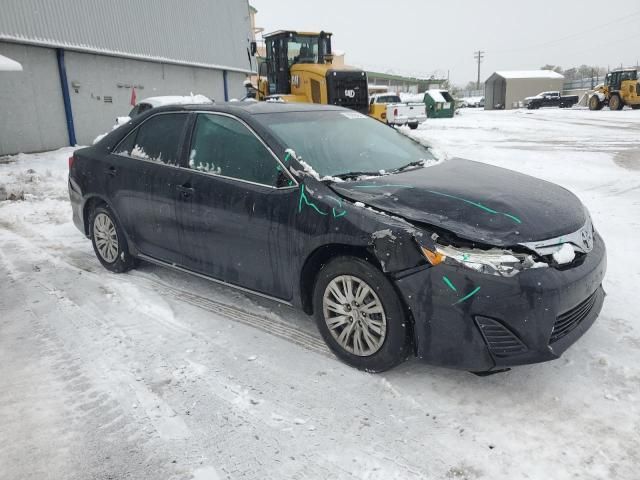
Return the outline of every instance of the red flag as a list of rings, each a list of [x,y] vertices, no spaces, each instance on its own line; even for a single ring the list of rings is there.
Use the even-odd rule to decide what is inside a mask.
[[[132,90],[131,94],[131,98],[130,102],[131,106],[135,106],[137,102],[135,87],[133,87]]]

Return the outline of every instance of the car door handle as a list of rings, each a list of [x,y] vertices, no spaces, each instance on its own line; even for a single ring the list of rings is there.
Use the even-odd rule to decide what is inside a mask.
[[[191,198],[191,197],[195,191],[195,189],[191,187],[187,184],[188,185],[179,185],[175,188],[181,193],[182,198],[186,199]]]
[[[105,169],[105,173],[110,176],[113,177],[117,174],[117,169],[113,166],[111,166]]]

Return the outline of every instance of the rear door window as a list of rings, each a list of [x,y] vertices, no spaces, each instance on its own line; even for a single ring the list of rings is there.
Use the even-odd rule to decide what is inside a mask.
[[[177,166],[180,164],[180,147],[187,121],[188,115],[184,113],[171,113],[167,114],[159,114],[152,117],[143,123],[137,130],[134,142],[127,141],[128,137],[121,145],[128,143],[124,148],[132,148],[127,153],[132,157]]]
[[[277,187],[282,183],[283,171],[280,164],[255,134],[239,121],[228,116],[212,114],[200,114],[197,119],[191,145],[189,160],[189,168],[200,171],[273,187]]]

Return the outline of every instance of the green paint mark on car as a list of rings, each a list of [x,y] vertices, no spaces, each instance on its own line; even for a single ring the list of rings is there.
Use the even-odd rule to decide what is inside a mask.
[[[449,278],[445,276],[442,277],[444,282],[452,291],[457,292],[457,290],[456,288]]]
[[[479,286],[463,297],[453,304],[451,305],[456,305],[466,301],[475,295],[480,291],[481,287]]]
[[[410,189],[415,187],[409,185],[393,184],[367,184],[365,185],[354,185],[353,188],[361,188],[365,189],[370,188],[408,188]]]
[[[305,204],[313,209],[318,213],[324,216],[330,215],[329,213],[322,211],[315,203],[311,202],[305,192],[305,184],[301,185],[298,210],[298,213],[302,212],[303,206]],[[334,218],[341,218],[347,214],[347,210],[342,208],[343,203],[342,200],[331,196],[325,197],[333,201],[339,206],[337,210],[334,206],[331,212]]]
[[[328,213],[324,212],[317,207],[314,203],[310,202],[308,198],[305,193],[304,183],[302,186],[301,184],[299,203],[298,213],[302,212],[303,204],[303,203],[312,208],[318,213],[324,216],[328,215]]]
[[[482,210],[492,214],[502,215],[510,219],[519,224],[523,223],[517,216],[495,210],[480,203],[460,197],[453,195],[441,192],[436,191],[426,190],[428,192],[437,195],[458,200],[471,205]]]

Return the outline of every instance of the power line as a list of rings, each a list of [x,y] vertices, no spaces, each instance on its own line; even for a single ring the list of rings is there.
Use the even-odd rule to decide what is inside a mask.
[[[512,49],[500,50],[495,51],[494,53],[503,53],[520,51],[524,50],[528,50],[545,47],[573,38],[586,34],[622,21],[627,21],[640,14],[640,9],[639,11],[633,12],[627,15],[609,21],[609,22],[591,27],[587,29],[562,37],[542,43],[528,46],[526,47],[521,47]]]

